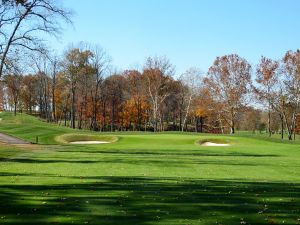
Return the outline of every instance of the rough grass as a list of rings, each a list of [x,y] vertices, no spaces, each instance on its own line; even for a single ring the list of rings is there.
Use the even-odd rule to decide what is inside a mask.
[[[35,224],[94,224],[117,225],[125,224],[198,225],[222,224],[226,225],[245,224],[282,224],[295,225],[300,223],[300,145],[281,141],[277,140],[257,138],[252,136],[224,136],[170,133],[155,134],[151,133],[97,133],[74,130],[45,123],[33,117],[22,115],[15,117],[8,113],[0,114],[3,119],[0,123],[0,130],[30,141],[38,135],[42,145],[34,145],[34,149],[0,145],[0,224]],[[68,134],[77,134],[103,136],[116,136],[120,140],[108,145],[58,145],[55,137]],[[199,146],[199,140],[209,140],[216,139],[227,140],[235,144],[225,148]]]

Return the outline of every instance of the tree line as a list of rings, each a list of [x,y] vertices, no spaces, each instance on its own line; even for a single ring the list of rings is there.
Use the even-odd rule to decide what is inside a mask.
[[[147,57],[141,69],[114,70],[109,54],[100,47],[82,43],[75,46],[71,46],[60,56],[51,53],[41,38],[41,33],[55,36],[60,33],[60,21],[70,23],[71,12],[61,7],[56,1],[46,0],[1,0],[0,11],[0,79],[0,107],[4,110],[12,110],[16,115],[17,111],[36,115],[48,121],[73,128],[101,131],[186,131],[218,133],[234,133],[238,130],[267,131],[270,137],[273,133],[287,134],[289,140],[294,139],[298,130],[300,99],[300,50],[286,52],[280,61],[262,57],[256,66],[252,66],[247,60],[236,54],[227,55],[216,58],[206,74],[195,68],[191,68],[181,75],[176,74],[174,65],[165,57]]]

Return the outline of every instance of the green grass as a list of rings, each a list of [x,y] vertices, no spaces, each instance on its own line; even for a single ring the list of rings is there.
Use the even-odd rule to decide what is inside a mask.
[[[9,113],[1,113],[0,131],[34,142],[37,135],[41,145],[26,147],[0,145],[0,224],[103,224],[107,225],[124,224],[159,224],[164,225],[221,224],[225,225],[242,224],[300,224],[300,144],[248,135],[233,136],[223,135],[164,133],[159,134],[147,133],[96,133],[85,131],[80,131],[45,123],[33,117],[25,115],[14,116]],[[116,141],[112,144],[77,146],[59,143],[62,138],[66,143],[84,135],[95,140],[109,139]],[[198,144],[205,140],[213,140],[217,142],[231,142],[231,147],[205,147]]]

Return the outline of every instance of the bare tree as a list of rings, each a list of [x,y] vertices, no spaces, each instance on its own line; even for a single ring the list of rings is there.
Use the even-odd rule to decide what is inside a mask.
[[[57,36],[61,30],[59,23],[62,20],[67,22],[71,22],[70,19],[71,13],[59,5],[58,1],[52,0],[2,0],[0,6],[0,78],[2,75],[5,67],[9,58],[10,53],[14,53],[15,50],[20,48],[32,51],[43,52],[43,39],[39,38],[44,34]]]
[[[109,55],[107,54],[105,50],[98,46],[94,46],[91,50],[93,52],[93,56],[92,61],[91,63],[94,70],[93,81],[94,79],[93,86],[91,89],[92,107],[92,117],[91,124],[90,128],[95,131],[98,130],[98,123],[97,118],[98,110],[98,106],[100,99],[100,97],[101,85],[104,79],[104,77],[109,70],[110,68],[111,59]]]
[[[51,80],[52,78],[51,86],[52,100],[51,98],[52,104],[52,117],[53,121],[57,122],[56,113],[56,106],[55,102],[56,95],[55,97],[57,82],[57,75],[59,70],[60,62],[57,56],[54,56],[50,58],[51,70]]]
[[[185,113],[183,121],[182,132],[184,131],[184,128],[186,125],[187,118],[190,111],[191,104],[194,98],[197,93],[201,84],[202,79],[201,78],[202,73],[199,69],[193,68],[191,68],[183,74],[181,75],[179,79],[183,85],[187,87],[187,88],[183,89],[187,92],[184,99],[185,104]]]

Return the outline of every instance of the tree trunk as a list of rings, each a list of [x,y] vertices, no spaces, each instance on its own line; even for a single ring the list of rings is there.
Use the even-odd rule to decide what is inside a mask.
[[[153,115],[154,125],[153,129],[154,127],[154,132],[157,132],[157,124],[158,126],[157,121],[157,114],[154,109]]]
[[[106,127],[106,104],[104,99],[103,106],[103,124],[102,131],[105,131]]]
[[[64,114],[64,126],[67,126],[67,111],[65,109]]]
[[[296,117],[297,119],[296,114],[294,114],[293,119],[292,127],[293,133],[293,140],[297,139],[296,138],[296,131],[295,133],[296,129]]]
[[[78,113],[78,122],[76,123],[78,123],[77,127],[79,128],[77,129],[82,129],[82,120],[83,112],[83,108],[81,105],[80,110]]]
[[[235,122],[233,119],[231,122],[231,134],[235,134]]]
[[[16,116],[17,112],[17,102],[14,102],[14,116]]]
[[[287,119],[285,113],[283,114],[285,123],[287,128],[288,134],[288,139],[291,140],[292,140],[293,137],[292,124],[290,126]]]
[[[55,96],[55,91],[56,81],[56,77],[55,73],[53,77],[52,92],[52,117],[53,121],[57,122],[56,115],[56,111]]]
[[[97,131],[98,130],[97,119],[97,102],[96,97],[97,99],[96,95],[98,94],[95,94],[93,102],[93,110],[92,123],[91,127],[93,131]]]
[[[200,133],[203,133],[203,130],[204,120],[202,116],[200,118]]]
[[[223,126],[222,119],[220,114],[218,114],[220,126],[221,132],[223,135],[224,131]]]
[[[280,114],[281,124],[281,139],[285,138],[284,137],[284,122],[282,114]]]
[[[111,132],[115,131],[114,130],[114,123],[115,117],[114,119],[115,109],[115,104],[113,100],[112,104],[111,119]]]
[[[182,127],[182,111],[180,108],[179,113],[179,128],[181,132],[183,128]]]
[[[268,114],[268,130],[269,136],[270,138],[272,134],[271,129],[271,116],[270,107],[269,105]]]
[[[71,128],[75,129],[75,91],[73,87],[72,90],[72,96],[71,111]]]
[[[140,131],[141,131],[142,125],[142,113],[141,102],[139,99],[138,104],[138,125],[137,130]]]
[[[187,107],[186,112],[184,117],[183,126],[185,126],[186,128],[187,131],[187,124],[186,125],[187,121],[186,121],[188,116],[189,110],[193,95],[191,94],[189,98]],[[184,131],[182,127],[182,133]]]

